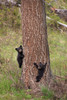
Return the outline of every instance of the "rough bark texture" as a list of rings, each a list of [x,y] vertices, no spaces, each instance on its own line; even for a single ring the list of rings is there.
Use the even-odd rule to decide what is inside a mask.
[[[39,87],[47,84],[51,81],[50,80],[51,75],[50,64],[49,51],[47,37],[46,21],[46,17],[44,4],[42,0],[22,0],[22,7],[21,5],[22,13],[22,28],[23,44],[23,49],[25,57],[23,63],[23,67],[22,76],[21,78],[23,82],[24,83],[26,88],[33,88],[31,89],[41,88]],[[46,71],[45,71],[43,76],[39,82],[36,82],[36,77],[38,73],[38,71],[34,65],[33,63],[36,62],[38,64],[40,62],[42,62],[44,65],[47,61]]]

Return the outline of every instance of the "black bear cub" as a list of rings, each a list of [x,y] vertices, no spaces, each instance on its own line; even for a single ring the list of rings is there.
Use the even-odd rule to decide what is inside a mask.
[[[38,63],[34,63],[34,65],[38,70],[38,75],[36,77],[36,82],[39,82],[41,79],[45,71],[46,67],[46,64],[48,63],[42,64],[40,61],[38,65],[36,64]]]
[[[17,59],[19,65],[19,68],[21,68],[23,61],[24,56],[23,51],[23,49],[21,45],[20,46],[20,47],[14,49],[18,52]]]

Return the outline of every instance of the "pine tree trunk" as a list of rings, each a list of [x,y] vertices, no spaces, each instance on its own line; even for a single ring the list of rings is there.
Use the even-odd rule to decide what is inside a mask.
[[[49,55],[49,51],[47,37],[47,32],[46,21],[45,6],[42,0],[22,0],[22,7],[21,5],[22,13],[22,31],[23,49],[25,57],[24,58],[23,62],[23,66],[22,70],[23,68],[21,79],[22,77],[22,80],[26,88],[30,88],[34,89],[39,88],[44,85],[49,84],[51,76],[50,61]],[[36,62],[38,64],[40,61],[43,64],[47,63],[45,72],[44,72],[43,76],[39,82],[36,82],[36,77],[38,73],[38,69],[35,67],[33,63]]]

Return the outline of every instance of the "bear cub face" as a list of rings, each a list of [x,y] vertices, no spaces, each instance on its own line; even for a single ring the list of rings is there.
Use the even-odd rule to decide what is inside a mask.
[[[20,69],[23,63],[24,54],[23,53],[23,49],[21,45],[17,48],[14,49],[18,52],[17,59],[19,66]]]
[[[48,63],[43,64],[40,62],[38,63],[40,64],[38,64],[34,62],[34,66],[36,67],[38,71],[38,75],[36,77],[36,82],[39,82],[41,79],[45,71],[46,67],[46,64]]]

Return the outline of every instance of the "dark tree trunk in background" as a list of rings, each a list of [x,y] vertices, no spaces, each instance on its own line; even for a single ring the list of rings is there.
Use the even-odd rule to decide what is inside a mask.
[[[26,88],[38,89],[42,86],[46,85],[47,83],[49,86],[51,76],[50,63],[49,51],[47,37],[47,32],[46,21],[45,6],[42,0],[22,0],[22,7],[21,5],[22,13],[22,29],[23,45],[23,49],[25,57],[23,63],[23,69],[21,78]],[[38,82],[36,82],[36,77],[38,73],[38,69],[35,67],[33,63],[36,62],[38,64],[40,61],[43,65],[44,64],[47,62],[46,69],[40,81]]]

